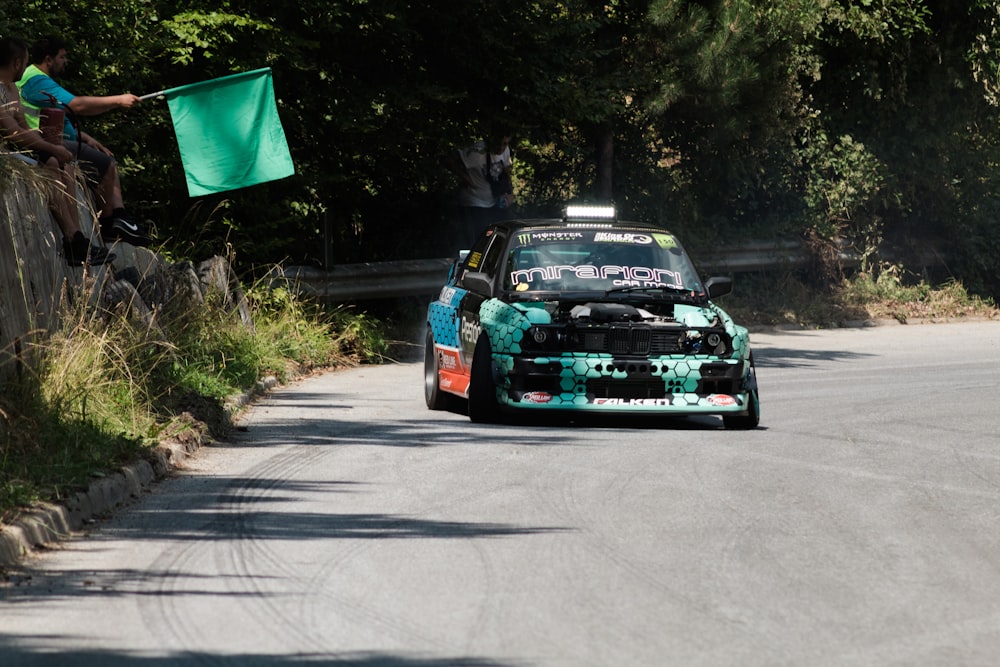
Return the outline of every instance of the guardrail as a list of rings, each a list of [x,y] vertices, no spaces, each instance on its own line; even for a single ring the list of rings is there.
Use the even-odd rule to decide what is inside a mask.
[[[296,266],[285,268],[281,276],[300,294],[330,301],[350,301],[436,294],[444,283],[453,260],[452,258],[408,260],[336,265],[329,272],[314,267]],[[773,243],[757,243],[738,248],[723,248],[698,262],[703,275],[715,273],[731,273],[765,271],[800,266],[806,261],[806,253],[797,241]],[[849,263],[853,260],[846,254],[842,254],[842,260]]]
[[[281,275],[300,295],[317,297],[324,300],[338,300],[347,301],[436,294],[444,284],[453,261],[450,257],[437,259],[407,260],[337,265],[328,271],[312,267],[286,267]]]

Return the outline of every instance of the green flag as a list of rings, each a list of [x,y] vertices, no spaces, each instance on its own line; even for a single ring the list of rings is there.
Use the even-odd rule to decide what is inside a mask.
[[[235,189],[286,177],[294,173],[294,168],[277,111],[270,68],[252,71],[162,91],[167,100],[177,138],[190,197]]]

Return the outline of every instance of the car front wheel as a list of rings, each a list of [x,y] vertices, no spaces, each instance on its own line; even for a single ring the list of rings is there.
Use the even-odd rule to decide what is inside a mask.
[[[468,396],[468,413],[471,421],[475,423],[490,423],[498,421],[499,413],[499,407],[497,402],[496,387],[493,379],[491,350],[488,338],[481,336],[477,344],[474,352],[470,376],[470,382]]]
[[[754,360],[751,354],[749,361],[750,367],[745,384],[746,389],[748,393],[748,409],[746,415],[734,416],[723,416],[724,428],[734,430],[748,430],[756,428],[759,424],[759,414],[760,410]]]

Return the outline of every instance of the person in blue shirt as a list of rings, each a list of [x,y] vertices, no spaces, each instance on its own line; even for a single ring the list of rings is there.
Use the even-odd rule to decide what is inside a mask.
[[[65,89],[52,78],[64,72],[67,61],[67,45],[60,37],[48,36],[36,41],[31,49],[31,63],[17,84],[19,89],[29,127],[40,128],[42,109],[51,108],[64,110],[63,143],[78,159],[94,190],[99,211],[102,236],[108,241],[121,240],[140,246],[149,245],[152,239],[140,225],[132,221],[125,208],[117,165],[112,152],[91,135],[78,130],[73,121],[77,116],[94,116],[116,109],[129,109],[141,100],[133,94],[102,96],[77,96]]]
[[[47,189],[48,203],[54,218],[63,235],[63,254],[68,264],[72,266],[108,264],[115,259],[115,254],[102,247],[93,244],[84,234],[80,226],[78,207],[73,194],[76,190],[75,172],[71,163],[72,155],[63,145],[48,143],[39,132],[29,128],[15,83],[21,76],[27,64],[28,52],[27,43],[19,38],[9,36],[0,39],[0,139],[19,151],[27,154],[53,176],[51,184]]]

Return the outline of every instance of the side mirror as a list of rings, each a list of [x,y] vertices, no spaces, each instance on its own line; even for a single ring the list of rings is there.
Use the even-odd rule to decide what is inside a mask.
[[[733,288],[733,282],[731,278],[727,277],[716,276],[708,279],[705,284],[706,290],[710,299],[721,297],[732,292]]]
[[[492,298],[494,296],[493,291],[493,286],[492,281],[487,274],[480,272],[469,272],[463,278],[462,283],[465,288],[472,292]]]

